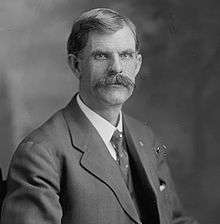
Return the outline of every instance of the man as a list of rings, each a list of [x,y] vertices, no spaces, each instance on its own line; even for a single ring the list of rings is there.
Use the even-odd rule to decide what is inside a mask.
[[[11,164],[8,177],[7,195],[4,202],[2,212],[2,224],[51,224],[66,223],[64,224],[118,224],[147,223],[152,224],[197,223],[183,215],[164,157],[164,149],[156,140],[150,128],[123,113],[122,106],[133,93],[135,80],[141,66],[142,58],[139,52],[139,43],[134,24],[128,19],[109,9],[94,9],[82,14],[74,24],[67,44],[68,60],[70,67],[79,80],[79,91],[65,108],[59,111],[40,127],[23,140],[14,155]]]

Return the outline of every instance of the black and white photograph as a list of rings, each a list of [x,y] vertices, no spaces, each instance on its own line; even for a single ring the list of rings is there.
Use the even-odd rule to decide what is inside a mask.
[[[218,224],[220,219],[220,64],[220,2],[216,0],[207,1],[203,0],[110,0],[0,0],[0,224],[208,224]]]

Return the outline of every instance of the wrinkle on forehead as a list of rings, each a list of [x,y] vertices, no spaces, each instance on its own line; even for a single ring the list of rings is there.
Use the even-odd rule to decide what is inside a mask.
[[[131,51],[131,50],[135,52],[136,48],[135,39],[133,34],[129,27],[126,26],[121,29],[117,31],[114,33],[105,33],[95,32],[91,32],[89,36],[88,41],[86,48],[88,47],[88,50],[92,51],[97,50],[113,52],[119,52],[127,50]]]

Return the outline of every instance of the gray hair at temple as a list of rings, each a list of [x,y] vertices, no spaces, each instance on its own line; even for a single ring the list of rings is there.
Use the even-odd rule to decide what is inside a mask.
[[[72,30],[67,42],[67,52],[69,55],[72,54],[76,56],[83,50],[87,43],[89,35],[89,33],[93,31],[97,31],[103,33],[114,33],[119,30],[123,28],[124,26],[128,26],[132,32],[134,36],[134,39],[136,43],[136,51],[138,52],[140,49],[140,42],[138,36],[136,32],[136,28],[133,22],[129,19],[128,18],[121,15],[117,12],[107,8],[96,8],[98,9],[93,9],[89,11],[84,12],[74,23],[72,27]]]

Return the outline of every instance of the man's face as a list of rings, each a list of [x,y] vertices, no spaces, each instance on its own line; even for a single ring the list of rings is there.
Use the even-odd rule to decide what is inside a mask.
[[[135,78],[141,66],[141,55],[136,52],[135,42],[134,37],[130,29],[126,26],[112,34],[106,34],[95,32],[90,33],[86,47],[83,50],[79,57],[78,64],[78,75],[80,79],[80,95],[86,104],[91,107],[110,106],[115,106],[122,105],[131,95],[134,88]]]

